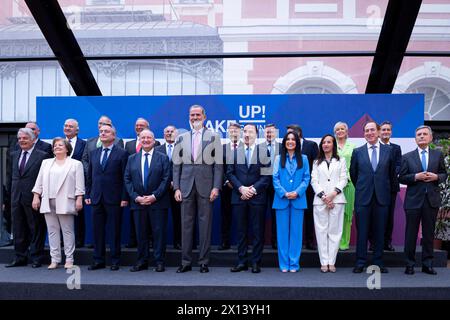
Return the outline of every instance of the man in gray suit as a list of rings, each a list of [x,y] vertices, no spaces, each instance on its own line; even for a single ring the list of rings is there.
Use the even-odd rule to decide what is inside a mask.
[[[176,143],[172,159],[173,163],[173,188],[175,192],[175,199],[181,203],[182,235],[182,263],[176,273],[182,273],[192,270],[192,247],[194,232],[195,215],[198,215],[199,231],[199,257],[200,273],[210,272],[208,268],[210,248],[213,211],[213,202],[218,196],[221,188],[223,175],[223,153],[220,136],[204,127],[206,116],[204,108],[199,105],[192,105],[189,111],[189,119],[192,130],[179,136]]]

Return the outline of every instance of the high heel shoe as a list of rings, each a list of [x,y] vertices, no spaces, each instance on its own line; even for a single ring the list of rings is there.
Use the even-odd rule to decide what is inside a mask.
[[[333,265],[329,265],[329,270],[331,273],[335,273],[336,271],[336,267]]]
[[[321,266],[320,270],[322,273],[326,273],[330,270],[328,270],[328,266]]]
[[[73,268],[74,265],[73,262],[66,262],[64,267],[65,269],[69,269]]]
[[[53,262],[48,266],[48,270],[53,270],[58,268],[58,263]]]

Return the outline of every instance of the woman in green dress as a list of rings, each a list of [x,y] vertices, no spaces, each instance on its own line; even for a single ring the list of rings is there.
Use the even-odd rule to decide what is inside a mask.
[[[349,181],[343,192],[347,201],[344,211],[344,220],[342,236],[340,244],[340,250],[348,250],[350,241],[351,229],[353,215],[355,194],[355,190],[354,186],[351,182],[349,172],[352,153],[355,145],[347,141],[348,135],[348,127],[346,123],[342,122],[337,122],[334,127],[334,131],[338,146],[338,155],[346,160],[348,180]]]

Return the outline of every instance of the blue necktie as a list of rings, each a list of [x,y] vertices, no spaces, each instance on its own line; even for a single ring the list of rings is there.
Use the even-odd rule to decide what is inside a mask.
[[[104,151],[103,156],[101,161],[101,165],[103,170],[105,169],[108,157],[108,151],[109,153],[110,149],[106,148],[102,150]]]
[[[422,153],[421,160],[423,171],[427,171],[426,153],[426,151],[424,150],[422,150],[421,155]]]
[[[147,186],[148,175],[149,171],[149,164],[148,159],[149,153],[145,153],[145,157],[143,173],[144,177],[144,190],[146,190]]]
[[[246,149],[246,156],[247,166],[249,169],[250,165],[250,160],[251,162],[250,155],[250,149],[248,146]]]
[[[372,150],[371,165],[372,164],[373,171],[376,171],[377,163],[377,154],[376,150],[377,146],[376,145],[372,145],[374,146],[371,146]]]
[[[168,146],[168,157],[171,162],[172,159],[172,146],[170,143]]]

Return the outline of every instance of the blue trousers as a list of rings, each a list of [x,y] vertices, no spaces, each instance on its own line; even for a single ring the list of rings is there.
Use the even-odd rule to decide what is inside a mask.
[[[288,208],[281,210],[276,210],[277,237],[278,245],[278,257],[280,270],[300,270],[299,261],[301,253],[302,245],[303,221],[304,209],[296,209],[289,205]]]

